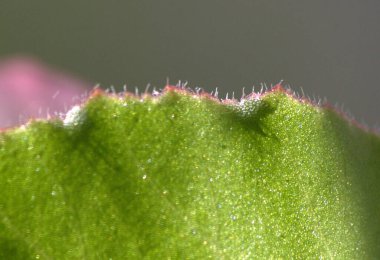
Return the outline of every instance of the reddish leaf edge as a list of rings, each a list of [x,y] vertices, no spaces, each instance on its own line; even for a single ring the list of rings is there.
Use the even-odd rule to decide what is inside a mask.
[[[209,100],[224,105],[237,105],[244,100],[259,100],[270,94],[278,92],[286,95],[290,98],[304,104],[312,106],[316,109],[326,110],[334,113],[345,121],[350,125],[355,127],[367,133],[380,137],[380,129],[370,127],[364,123],[359,122],[354,116],[350,115],[337,106],[330,103],[325,99],[314,100],[303,94],[301,95],[292,89],[287,85],[285,86],[282,81],[266,89],[262,89],[258,92],[252,92],[246,95],[244,93],[240,99],[234,98],[228,98],[228,96],[224,99],[218,98],[217,94],[209,93],[203,90],[194,90],[181,84],[175,85],[168,84],[160,91],[153,90],[150,94],[147,90],[140,94],[138,92],[134,93],[128,91],[116,92],[111,93],[102,89],[98,86],[95,86],[89,93],[88,97],[83,99],[79,104],[71,106],[72,108],[78,106],[82,108],[83,107],[94,98],[102,96],[107,96],[111,98],[120,100],[126,97],[133,98],[142,101],[149,99],[158,99],[167,93],[173,92],[183,95]],[[48,115],[47,117],[35,118],[30,118],[27,123],[5,128],[0,128],[0,134],[26,129],[29,124],[38,121],[64,120],[68,112],[70,112],[71,108],[66,113],[59,116],[53,115],[55,116]]]

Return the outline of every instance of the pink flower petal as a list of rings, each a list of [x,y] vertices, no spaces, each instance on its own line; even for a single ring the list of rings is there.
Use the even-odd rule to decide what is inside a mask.
[[[40,62],[34,59],[25,57],[16,57],[4,60],[0,60],[0,128],[12,127],[26,122],[31,118],[46,118],[48,114],[53,115],[58,112],[64,112],[75,103],[75,98],[78,99],[91,85],[62,73],[49,68]]]

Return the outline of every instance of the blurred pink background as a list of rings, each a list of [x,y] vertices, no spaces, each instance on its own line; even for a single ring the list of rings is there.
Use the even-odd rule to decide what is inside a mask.
[[[89,83],[73,77],[58,70],[52,69],[38,60],[30,57],[17,56],[0,60],[0,128],[7,128],[26,123],[30,118],[46,118],[50,116],[56,116],[67,111],[72,106],[83,98],[87,89],[91,87]]]

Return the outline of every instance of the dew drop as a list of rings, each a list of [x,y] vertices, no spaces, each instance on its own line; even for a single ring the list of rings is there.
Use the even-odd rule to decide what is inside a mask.
[[[53,190],[51,193],[52,196],[56,196],[57,192],[56,194],[56,191]]]
[[[81,110],[80,106],[77,105],[73,107],[67,113],[64,120],[63,119],[63,124],[66,126],[78,125],[81,119],[81,115],[80,114]]]
[[[147,176],[146,174],[144,175],[143,175],[142,179],[145,180],[146,180]]]
[[[237,220],[237,216],[235,215],[231,215],[230,217],[232,221],[236,221]]]

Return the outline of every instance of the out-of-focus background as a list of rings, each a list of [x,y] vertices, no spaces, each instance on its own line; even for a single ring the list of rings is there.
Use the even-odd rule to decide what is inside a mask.
[[[209,92],[218,87],[221,96],[233,91],[239,96],[243,87],[250,90],[253,85],[260,87],[260,83],[274,84],[282,80],[298,91],[302,88],[307,95],[327,98],[333,104],[342,104],[360,121],[364,120],[371,126],[380,126],[380,93],[378,83],[380,72],[380,0],[322,0],[318,1],[256,0],[199,0],[185,1],[171,0],[149,1],[145,0],[111,1],[86,0],[76,1],[59,1],[37,0],[32,1],[2,0],[0,4],[0,60],[17,55],[31,56],[84,82],[86,86],[99,84],[104,87],[114,86],[120,90],[125,83],[132,91],[136,85],[143,90],[148,83],[159,88],[165,86],[167,76],[174,85],[178,80],[187,81],[190,87],[201,87]]]

